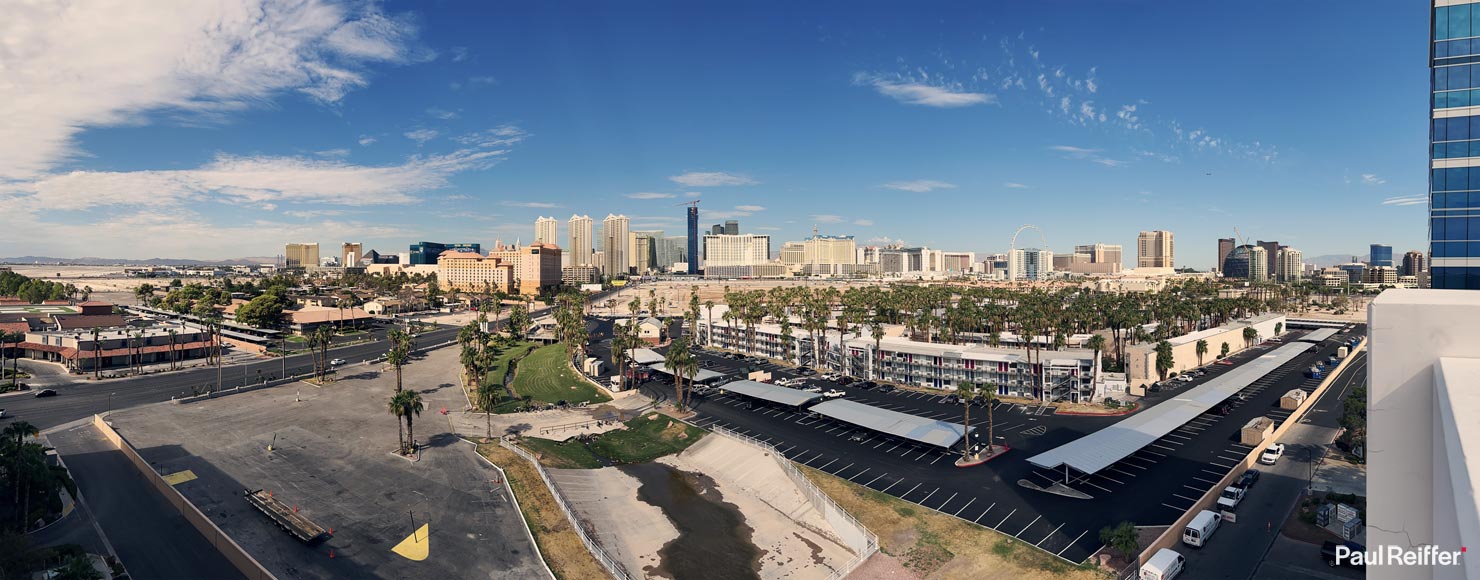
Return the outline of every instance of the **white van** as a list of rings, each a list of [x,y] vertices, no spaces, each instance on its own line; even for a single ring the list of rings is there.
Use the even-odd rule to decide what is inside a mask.
[[[1222,515],[1209,510],[1201,510],[1191,521],[1185,529],[1182,538],[1184,544],[1198,548],[1203,547],[1221,525]]]
[[[1185,560],[1181,555],[1171,549],[1160,549],[1147,563],[1141,566],[1139,580],[1171,580],[1179,575],[1184,570]]]

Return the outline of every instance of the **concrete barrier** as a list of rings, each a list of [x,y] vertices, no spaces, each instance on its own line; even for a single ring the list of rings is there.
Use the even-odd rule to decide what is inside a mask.
[[[1180,517],[1139,555],[1137,565],[1143,565],[1161,548],[1171,548],[1179,542],[1182,532],[1196,514],[1205,509],[1213,509],[1219,496],[1225,488],[1231,485],[1246,470],[1254,467],[1260,454],[1270,445],[1274,443],[1292,428],[1325,392],[1338,376],[1343,372],[1354,357],[1355,353],[1365,349],[1367,340],[1363,338],[1349,356],[1343,359],[1300,405],[1271,435],[1249,452],[1243,460],[1210,489],[1185,513]]]
[[[191,503],[159,474],[141,457],[130,443],[117,432],[99,415],[94,415],[93,423],[105,437],[121,451],[159,492],[191,525],[235,567],[247,578],[254,580],[276,580],[275,576],[267,570]]]

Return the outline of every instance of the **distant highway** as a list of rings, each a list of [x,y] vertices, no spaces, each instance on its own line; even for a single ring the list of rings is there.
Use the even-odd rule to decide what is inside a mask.
[[[58,392],[56,397],[35,398],[30,393],[0,397],[0,409],[5,409],[6,418],[0,421],[0,425],[15,420],[24,420],[42,430],[111,409],[119,409],[168,400],[172,398],[192,395],[192,389],[201,389],[219,384],[217,368],[209,367],[136,377],[98,381],[87,381],[76,375],[78,382],[45,386]],[[270,377],[290,376],[312,372],[313,358],[307,353],[288,357],[259,360],[224,366],[220,370],[221,386],[213,390],[257,383]],[[380,356],[388,350],[386,340],[329,349],[329,358],[341,358],[352,364]],[[419,349],[455,340],[458,331],[457,327],[440,327],[417,335],[416,340]]]

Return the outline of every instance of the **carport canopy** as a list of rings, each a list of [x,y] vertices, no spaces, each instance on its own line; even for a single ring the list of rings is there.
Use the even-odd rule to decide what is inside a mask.
[[[836,399],[813,406],[810,410],[830,418],[886,434],[929,445],[945,448],[954,447],[967,433],[963,425],[911,415],[847,400]]]
[[[706,382],[713,379],[724,376],[720,373],[705,369],[699,369],[692,379],[696,382]],[[667,368],[665,363],[660,362],[647,367],[653,370],[662,373],[670,375],[675,375],[672,371]]]
[[[1318,343],[1332,337],[1337,331],[1337,329],[1331,328],[1322,328],[1315,330],[1298,339],[1298,341],[1305,342]]]
[[[630,355],[632,361],[641,365],[664,362],[665,357],[649,348],[639,348],[631,351]]]
[[[1028,458],[1029,463],[1042,468],[1055,469],[1067,466],[1084,473],[1095,473],[1127,457],[1220,404],[1227,399],[1306,351],[1311,345],[1295,341],[1217,376],[1178,397],[1165,401],[1115,424],[1043,453]]]
[[[796,407],[805,405],[821,399],[821,395],[800,390],[770,384],[747,380],[740,380],[725,384],[720,388],[726,391],[770,402]]]

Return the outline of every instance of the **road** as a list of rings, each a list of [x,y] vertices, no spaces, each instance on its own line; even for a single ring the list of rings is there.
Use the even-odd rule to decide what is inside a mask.
[[[1366,351],[1354,354],[1351,361],[1299,424],[1294,426],[1280,441],[1286,444],[1286,454],[1273,466],[1260,465],[1261,478],[1239,507],[1236,522],[1224,524],[1203,549],[1194,549],[1182,544],[1175,548],[1187,558],[1188,570],[1196,572],[1199,578],[1244,580],[1252,577],[1283,578],[1302,576],[1320,578],[1362,578],[1361,572],[1343,568],[1328,568],[1320,558],[1318,546],[1296,542],[1285,550],[1271,551],[1282,524],[1300,499],[1312,473],[1312,452],[1319,459],[1322,448],[1335,436],[1344,398],[1351,388],[1365,384]],[[1265,556],[1256,559],[1253,554]]]
[[[192,389],[202,389],[218,383],[218,371],[214,368],[200,368],[173,372],[97,382],[87,381],[47,387],[57,391],[56,397],[35,398],[28,394],[0,397],[0,408],[6,409],[6,418],[0,421],[0,426],[9,421],[24,420],[42,430],[97,413],[163,401],[192,394]],[[221,384],[226,388],[257,383],[270,378],[312,373],[313,359],[308,353],[284,358],[264,359],[237,365],[223,366],[220,372]],[[384,340],[330,349],[329,356],[353,363],[371,359],[386,353],[387,346]],[[440,327],[417,335],[417,344],[423,348],[455,340],[458,328]]]

